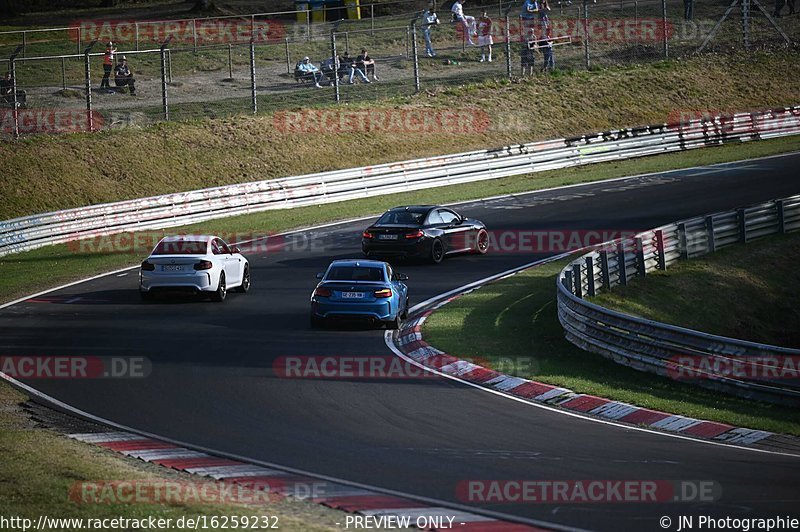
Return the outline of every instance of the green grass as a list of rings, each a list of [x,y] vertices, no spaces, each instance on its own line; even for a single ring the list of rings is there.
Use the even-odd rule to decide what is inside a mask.
[[[648,66],[619,67],[598,72],[572,72],[556,76],[540,76],[516,82],[488,81],[476,85],[454,81],[448,86],[426,86],[423,94],[406,96],[370,85],[365,97],[379,101],[366,102],[356,99],[339,107],[348,110],[365,108],[437,111],[468,108],[488,113],[489,123],[485,130],[467,134],[386,132],[292,134],[278,131],[271,114],[208,119],[104,131],[99,133],[38,137],[0,144],[5,178],[0,179],[0,219],[78,206],[314,172],[549,139],[621,127],[665,122],[679,110],[742,110],[795,104],[800,90],[800,77],[786,74],[800,70],[800,55],[757,53],[753,56],[703,56],[667,63],[671,68]],[[224,115],[223,105],[197,104],[193,115]],[[280,105],[295,111],[314,103],[287,95]],[[267,97],[258,99],[262,109],[275,110]],[[193,114],[176,106],[175,113]]]
[[[3,457],[0,473],[0,514],[5,518],[16,516],[36,520],[41,515],[65,518],[111,518],[119,516],[135,519],[145,519],[149,516],[175,520],[183,516],[278,516],[281,530],[336,530],[335,522],[342,520],[341,513],[307,501],[285,499],[260,505],[198,504],[190,499],[177,504],[160,504],[155,502],[115,503],[106,504],[78,503],[70,499],[70,491],[77,482],[129,481],[134,482],[197,482],[201,485],[212,481],[131,459],[124,459],[114,452],[68,439],[53,430],[44,428],[24,411],[23,405],[28,399],[4,382],[0,382],[0,451]],[[73,526],[58,530],[74,530]]]
[[[763,430],[800,435],[800,410],[740,399],[631,369],[580,349],[565,340],[556,310],[556,275],[568,263],[569,259],[534,268],[504,280],[487,285],[448,304],[432,314],[423,325],[423,334],[428,343],[455,356],[522,377],[568,388],[576,392],[595,395],[657,410]]]
[[[627,286],[602,293],[591,301],[622,312],[714,334],[787,347],[800,348],[800,308],[796,305],[800,297],[800,269],[795,262],[800,255],[800,233],[770,237],[745,244],[738,244],[699,258],[680,262],[663,272],[657,272],[642,279],[635,279]]]
[[[751,158],[792,151],[798,149],[798,138],[784,138],[658,156],[592,165],[572,169],[537,173],[494,180],[322,205],[259,213],[210,221],[202,224],[165,230],[170,233],[196,231],[220,234],[274,233],[331,221],[375,214],[398,204],[429,203],[445,203],[504,194],[509,194],[631,175]],[[149,252],[149,248],[124,253],[73,244],[51,246],[27,252],[0,257],[0,301],[8,301],[39,290],[115,269],[138,264]]]

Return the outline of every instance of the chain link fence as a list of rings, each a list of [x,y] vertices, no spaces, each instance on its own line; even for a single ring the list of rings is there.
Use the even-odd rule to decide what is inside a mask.
[[[410,11],[407,3],[383,4],[375,17],[376,7],[361,8],[362,20],[315,21],[312,11],[290,13],[293,22],[287,22],[286,13],[167,21],[82,21],[69,28],[0,33],[1,70],[14,74],[6,81],[0,101],[0,134],[6,139],[28,134],[94,130],[145,125],[164,120],[186,120],[263,112],[277,113],[276,124],[287,126],[304,117],[296,109],[317,109],[338,101],[357,109],[369,102],[489,80],[544,75],[541,71],[594,69],[687,56],[701,51],[720,52],[794,45],[800,23],[796,17],[774,18],[769,8],[755,0],[728,0],[695,4],[693,0],[618,0],[600,3],[556,1],[530,19],[521,17],[520,2],[495,2],[467,9],[476,20],[473,27],[452,21],[447,6],[439,10],[439,24],[429,26],[420,11]],[[113,71],[107,87],[102,86],[105,43],[111,39],[117,48],[115,62],[124,55],[135,77],[135,96],[128,87],[117,87]],[[297,68],[305,58],[321,72],[303,75]],[[376,64],[351,66],[364,49]],[[329,122],[303,127],[338,127]]]

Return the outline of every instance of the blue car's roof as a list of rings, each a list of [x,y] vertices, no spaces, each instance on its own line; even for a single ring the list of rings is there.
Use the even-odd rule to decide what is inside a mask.
[[[370,267],[377,268],[375,267],[384,268],[385,262],[376,260],[362,259],[339,259],[331,262],[331,267],[332,265],[343,266],[351,266]]]

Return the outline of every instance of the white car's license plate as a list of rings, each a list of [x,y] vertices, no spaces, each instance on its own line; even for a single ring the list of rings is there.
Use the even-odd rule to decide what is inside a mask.
[[[164,265],[162,266],[163,270],[161,271],[174,272],[179,271],[183,271],[184,267],[183,265]]]
[[[361,299],[365,297],[365,293],[363,292],[342,292],[342,298],[349,299]]]
[[[399,235],[393,234],[379,234],[378,237],[381,240],[397,240],[398,236]]]

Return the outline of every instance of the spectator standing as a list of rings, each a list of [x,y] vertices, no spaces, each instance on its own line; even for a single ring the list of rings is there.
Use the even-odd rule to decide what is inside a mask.
[[[356,68],[360,69],[366,74],[367,78],[371,73],[375,81],[380,81],[375,71],[375,62],[369,55],[366,49],[362,47],[360,55],[356,59]]]
[[[423,18],[422,29],[426,48],[426,52],[429,57],[435,57],[436,53],[432,46],[431,39],[431,31],[432,27],[440,23],[439,19],[435,11],[435,5],[430,5],[428,9],[423,14]]]
[[[555,70],[555,65],[552,42],[551,40],[544,38],[546,39],[541,39],[538,43],[538,47],[541,52],[543,56],[543,65],[541,69],[542,72]]]
[[[100,89],[104,88],[110,91],[111,87],[109,81],[111,73],[114,68],[114,56],[117,51],[117,49],[113,47],[113,42],[109,41],[105,51],[103,64],[104,74],[101,82]]]
[[[493,39],[491,34],[492,30],[492,21],[488,14],[488,12],[484,10],[478,22],[477,29],[478,27],[478,43],[481,48],[482,55],[480,61],[481,62],[487,61],[487,57],[486,53],[488,49],[488,62],[492,62],[492,51]]]
[[[116,87],[121,88],[127,86],[130,90],[130,95],[135,97],[135,79],[128,65],[126,56],[122,55],[119,59],[119,62],[115,69],[115,83]]]
[[[527,38],[522,40],[520,54],[522,75],[533,75],[535,64],[535,58],[537,50],[537,44],[534,30],[530,28]]]
[[[551,37],[550,30],[550,26],[549,13],[551,9],[549,5],[549,0],[541,0],[538,13],[539,17],[540,24],[542,31],[542,35],[547,37]]]
[[[527,35],[531,29],[534,29],[536,25],[536,21],[540,8],[538,0],[525,0],[522,6],[520,15],[521,23],[521,35]]]
[[[474,46],[475,44],[472,37],[475,32],[475,17],[464,15],[463,8],[463,0],[456,0],[451,9],[454,21],[462,25],[463,29],[467,36],[469,44]]]
[[[13,104],[14,100],[14,80],[12,76],[11,71],[7,71],[4,78],[0,82],[0,96],[6,103]],[[26,91],[17,89],[16,93],[17,103],[18,107],[26,107],[26,100],[27,96]]]
[[[316,87],[321,89],[321,85],[319,83],[322,78],[322,74],[317,67],[310,62],[310,58],[306,55],[301,62],[297,66],[297,68],[302,74],[306,79],[313,79]]]

